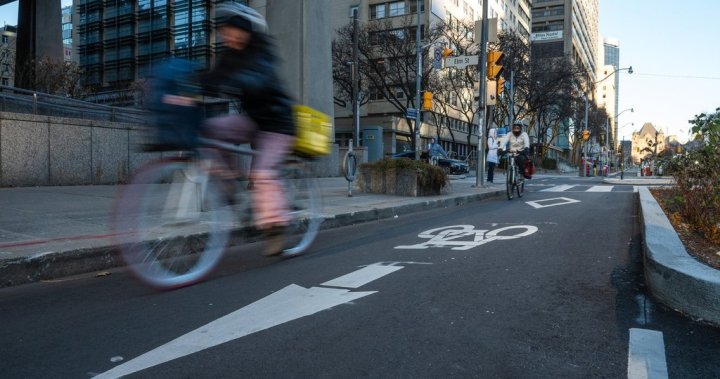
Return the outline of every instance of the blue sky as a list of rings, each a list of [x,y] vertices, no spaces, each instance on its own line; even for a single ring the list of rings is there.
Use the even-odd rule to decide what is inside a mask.
[[[667,0],[600,0],[600,33],[604,36],[618,39],[620,43],[620,67],[632,66],[634,73],[620,71],[619,111],[633,107],[634,112],[624,112],[617,118],[621,137],[630,138],[632,131],[640,129],[645,122],[651,122],[658,128],[670,134],[676,134],[682,141],[686,141],[689,128],[688,120],[703,112],[713,112],[715,108],[720,107],[720,51],[717,47],[717,39],[720,34],[720,23],[716,20],[720,12],[720,0],[686,0],[682,2]],[[16,24],[17,2],[0,7],[0,23]],[[73,0],[61,0],[63,5],[71,4]]]
[[[634,107],[634,112],[627,111],[618,117],[618,125],[623,126],[619,134],[629,139],[633,130],[639,130],[646,121],[669,134],[677,134],[681,141],[686,141],[690,125],[687,121],[704,112],[712,112],[720,106],[720,51],[717,47],[720,34],[720,23],[717,18],[720,13],[720,1],[686,0],[681,2],[666,0],[600,0],[600,32],[604,36],[618,39],[620,44],[620,67],[632,66],[634,73],[620,72],[619,111]]]

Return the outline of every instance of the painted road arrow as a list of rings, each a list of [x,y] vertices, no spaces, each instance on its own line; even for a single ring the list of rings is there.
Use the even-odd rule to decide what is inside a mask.
[[[355,292],[342,288],[329,288],[317,287],[305,288],[292,284],[281,290],[199,328],[99,375],[93,378],[118,378],[240,338],[253,333],[257,332],[346,303],[350,302],[377,292],[378,291]],[[335,287],[355,288],[403,268],[392,263],[387,265],[376,263],[322,284]]]

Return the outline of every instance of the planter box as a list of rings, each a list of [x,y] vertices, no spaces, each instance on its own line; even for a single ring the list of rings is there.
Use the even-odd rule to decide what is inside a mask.
[[[421,185],[418,173],[416,169],[393,168],[388,169],[370,168],[361,166],[356,177],[356,189],[362,192],[394,195],[399,196],[413,196],[411,197],[441,195],[448,187],[437,184],[432,186]]]

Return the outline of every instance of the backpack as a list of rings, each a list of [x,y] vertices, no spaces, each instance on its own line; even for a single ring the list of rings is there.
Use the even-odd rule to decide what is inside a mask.
[[[203,119],[203,110],[195,99],[200,93],[199,86],[190,82],[195,67],[193,63],[186,60],[173,58],[164,61],[155,67],[150,80],[150,94],[147,108],[151,111],[151,124],[154,130],[154,141],[147,147],[151,150],[185,150],[192,149],[197,146],[199,129]]]

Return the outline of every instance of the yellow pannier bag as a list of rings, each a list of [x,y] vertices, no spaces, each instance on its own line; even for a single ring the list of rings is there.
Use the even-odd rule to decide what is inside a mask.
[[[295,105],[293,109],[296,123],[296,138],[294,150],[297,154],[310,157],[326,155],[331,152],[332,122],[330,116],[305,105]]]

